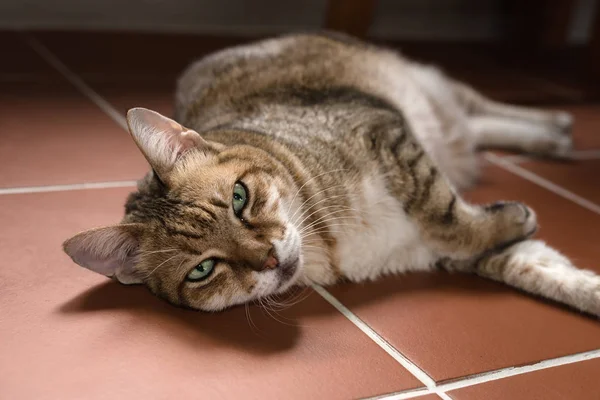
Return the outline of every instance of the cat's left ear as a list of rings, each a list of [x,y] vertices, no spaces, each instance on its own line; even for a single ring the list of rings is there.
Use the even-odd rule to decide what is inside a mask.
[[[136,268],[137,256],[139,249],[139,239],[142,233],[142,224],[121,224],[88,230],[80,233],[67,240],[63,244],[64,251],[71,257],[73,261],[81,266],[103,275],[115,278],[125,284],[133,284],[142,283],[141,275]]]
[[[207,156],[215,152],[215,146],[203,139],[197,132],[186,128],[175,121],[156,112],[143,108],[133,108],[127,112],[127,122],[131,135],[161,181],[168,183],[170,174],[177,162],[192,152]]]

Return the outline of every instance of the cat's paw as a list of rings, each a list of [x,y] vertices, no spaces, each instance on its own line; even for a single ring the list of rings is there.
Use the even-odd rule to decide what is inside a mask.
[[[554,113],[553,123],[553,127],[560,133],[566,136],[570,136],[572,129],[574,119],[571,113],[561,111]]]
[[[573,142],[571,135],[561,133],[558,129],[552,129],[547,132],[547,134],[530,143],[527,150],[529,153],[543,157],[562,159],[568,160],[572,158]]]
[[[554,156],[559,158],[568,159],[572,158],[573,142],[572,138],[569,136],[560,136],[555,139],[554,147],[551,153]]]
[[[519,202],[496,202],[487,208],[493,212],[501,213],[501,223],[505,228],[509,237],[508,241],[521,240],[529,237],[534,234],[537,229],[537,217],[535,212],[530,208],[524,204]]]

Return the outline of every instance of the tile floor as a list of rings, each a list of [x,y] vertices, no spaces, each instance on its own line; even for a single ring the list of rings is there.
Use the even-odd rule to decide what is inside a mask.
[[[170,114],[174,78],[188,62],[210,50],[232,44],[233,40],[197,38],[188,36],[42,33],[30,34],[0,33],[0,44],[6,56],[0,66],[0,313],[0,399],[132,399],[143,398],[346,399],[376,397],[395,399],[600,399],[600,321],[530,297],[496,283],[469,276],[411,275],[363,285],[344,285],[296,294],[307,298],[288,309],[269,314],[257,307],[249,307],[252,326],[243,307],[212,315],[180,310],[162,303],[142,288],[124,288],[75,266],[59,249],[62,241],[76,231],[118,221],[125,196],[147,166],[123,128],[123,113],[131,106],[145,106]],[[585,267],[600,271],[600,120],[600,105],[574,103],[577,89],[557,86],[479,58],[466,70],[454,64],[451,57],[435,57],[423,51],[423,57],[438,61],[478,83],[485,92],[503,100],[530,101],[569,94],[567,108],[577,116],[575,135],[579,162],[554,164],[522,157],[490,155],[482,184],[467,195],[475,203],[504,199],[524,200],[537,210],[541,223],[540,236]]]

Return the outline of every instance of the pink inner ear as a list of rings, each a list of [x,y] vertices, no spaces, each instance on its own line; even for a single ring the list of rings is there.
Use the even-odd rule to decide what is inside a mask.
[[[78,264],[100,274],[111,277],[116,276],[125,283],[132,283],[139,280],[135,276],[135,254],[138,244],[134,231],[139,227],[133,225],[119,225],[91,230],[79,234],[65,242],[64,251]]]
[[[166,181],[167,176],[180,156],[182,154],[192,149],[197,149],[201,150],[207,145],[197,132],[187,129],[176,122],[156,112],[142,108],[133,108],[128,111],[127,115],[127,119],[130,131],[139,148],[163,181]]]
[[[119,261],[114,259],[109,258],[105,259],[99,259],[92,256],[88,253],[83,252],[82,254],[79,254],[74,257],[73,258],[75,262],[84,267],[100,274],[111,277],[115,274],[119,266]]]

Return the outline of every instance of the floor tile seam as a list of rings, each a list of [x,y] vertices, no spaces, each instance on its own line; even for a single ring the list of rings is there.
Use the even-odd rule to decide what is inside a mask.
[[[398,351],[386,341],[381,336],[344,306],[327,291],[323,288],[315,285],[314,290],[340,312],[388,354],[398,362],[429,389],[435,386],[435,381]],[[103,98],[78,76],[65,65],[62,61],[40,42],[31,35],[25,36],[26,41],[42,58],[59,72],[72,84],[92,101],[110,117],[125,129],[127,129],[126,120],[110,103]]]
[[[559,365],[563,365],[577,361],[559,363],[558,359],[548,360],[548,366],[533,368],[546,362],[544,361],[531,366],[519,367],[513,367],[491,373],[438,385],[434,380],[382,337],[371,327],[359,318],[327,291],[323,288],[316,285],[312,287],[327,301],[392,357],[428,388],[430,393],[435,393],[444,399],[451,399],[445,392],[451,390],[522,374]],[[116,109],[89,86],[46,47],[34,37],[26,34],[25,39],[32,49],[49,64],[59,72],[74,86],[78,89],[123,128],[127,129],[126,119]],[[600,206],[581,197],[535,174],[525,170],[512,163],[492,154],[486,154],[485,158],[491,163],[495,165],[542,187],[583,207],[600,214]],[[600,350],[595,350],[593,358],[600,357]],[[551,365],[554,360],[555,364]]]
[[[424,387],[420,388],[414,389],[409,389],[391,393],[387,393],[379,395],[371,396],[360,399],[362,400],[384,400],[392,399],[397,400],[417,398],[435,393],[431,389]]]
[[[120,113],[107,101],[96,92],[71,70],[54,54],[45,46],[32,35],[24,34],[24,39],[34,51],[61,74],[70,82],[124,129],[128,129],[125,117]],[[484,156],[487,161],[520,177],[547,189],[581,206],[600,215],[600,206],[557,185],[539,176],[493,154],[489,153]]]
[[[127,187],[134,187],[138,184],[136,180],[124,180],[122,181],[113,181],[89,182],[70,184],[47,185],[14,187],[0,188],[0,196],[5,195],[41,193],[71,191],[86,190],[105,189]]]
[[[94,90],[80,77],[65,64],[47,47],[31,34],[23,33],[22,37],[26,44],[36,52],[43,60],[57,71],[70,83],[92,102],[97,106],[115,122],[124,129],[127,130],[127,123],[125,117],[120,113],[106,100]]]
[[[433,390],[436,385],[435,380],[431,377],[386,340],[374,329],[356,315],[326,289],[320,285],[312,284],[312,288],[323,298],[360,330],[403,367],[425,386],[428,390]]]
[[[501,157],[490,153],[488,153],[483,156],[488,162],[500,168],[547,190],[584,208],[590,211],[600,215],[600,205],[572,192],[565,188],[524,168]]]
[[[413,398],[423,396],[429,394],[447,394],[447,392],[516,376],[529,374],[534,372],[556,367],[583,362],[594,359],[600,358],[600,349],[596,349],[588,351],[544,360],[534,363],[518,366],[513,366],[485,372],[477,374],[473,374],[450,380],[437,381],[435,387],[427,391],[419,390],[406,390],[379,396],[372,398],[379,400],[395,400]]]

